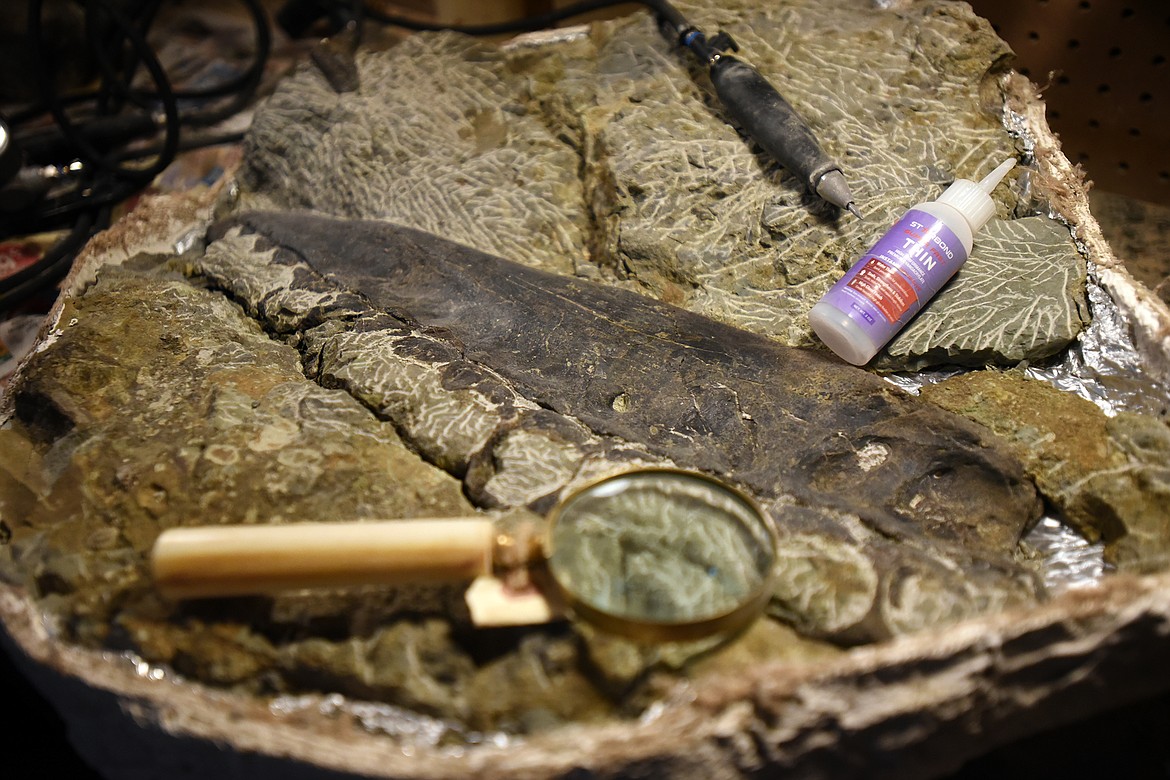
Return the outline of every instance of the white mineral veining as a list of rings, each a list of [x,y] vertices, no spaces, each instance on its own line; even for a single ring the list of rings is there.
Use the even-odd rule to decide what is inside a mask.
[[[862,449],[858,451],[857,456],[859,463],[861,469],[867,472],[883,464],[889,456],[890,452],[889,448],[885,445],[879,442],[869,442]]]
[[[579,446],[570,443],[557,441],[539,431],[516,430],[505,435],[492,452],[496,470],[485,485],[485,492],[502,506],[524,506],[566,485],[577,471],[581,456]]]
[[[400,346],[408,339],[412,342],[426,341],[430,338],[418,332],[345,332],[326,337],[321,345],[321,374],[342,385],[381,415],[392,419],[412,445],[433,461],[457,470],[465,468],[472,455],[480,450],[502,422],[503,412],[499,403],[487,398],[473,388],[450,390],[444,384],[444,373],[450,363],[424,361],[402,350]],[[509,403],[516,409],[537,409],[536,405],[513,391],[509,395]]]
[[[807,534],[783,536],[777,552],[775,597],[784,602],[786,610],[806,616],[808,623],[830,632],[841,630],[857,623],[871,610],[877,595],[879,577],[873,563],[860,549],[832,542],[821,537]]]

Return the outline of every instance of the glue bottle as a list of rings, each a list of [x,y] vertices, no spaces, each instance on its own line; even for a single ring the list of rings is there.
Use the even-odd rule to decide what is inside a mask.
[[[810,312],[809,319],[815,334],[840,357],[855,365],[865,365],[952,278],[969,256],[975,235],[996,212],[990,194],[1016,162],[1009,158],[979,182],[958,179],[935,201],[915,204],[825,295]]]

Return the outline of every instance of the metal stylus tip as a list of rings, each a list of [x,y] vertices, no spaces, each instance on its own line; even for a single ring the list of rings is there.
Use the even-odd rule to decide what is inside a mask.
[[[814,189],[817,195],[829,203],[848,210],[860,218],[860,213],[856,208],[844,176],[839,169],[832,169],[822,175],[816,183]]]

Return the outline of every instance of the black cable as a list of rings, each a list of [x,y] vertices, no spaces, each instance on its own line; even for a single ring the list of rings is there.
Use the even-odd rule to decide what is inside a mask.
[[[170,94],[180,101],[205,101],[221,98],[232,98],[227,104],[211,109],[195,111],[180,109],[181,124],[185,126],[210,126],[236,114],[252,101],[262,82],[272,48],[271,30],[265,10],[260,0],[239,0],[249,15],[255,34],[253,55],[248,67],[242,72],[220,83],[207,87],[180,89],[170,88]],[[165,99],[166,95],[151,91],[137,90],[127,94],[137,101],[160,101]],[[153,0],[151,4],[156,12],[161,0]]]
[[[271,55],[272,42],[270,26],[262,4],[257,0],[239,0],[247,8],[256,32],[255,49],[252,59],[246,70],[219,83],[211,86],[194,89],[177,89],[172,86],[171,92],[178,101],[205,100],[235,96],[243,90],[250,90],[249,97],[253,97],[263,77],[267,62]],[[43,100],[7,114],[8,121],[11,127],[20,127],[49,111],[48,105]],[[69,107],[98,101],[103,93],[99,91],[83,91],[57,97],[63,107]],[[124,94],[150,106],[161,101],[161,97],[157,91],[127,89]],[[180,107],[180,116],[185,122],[191,115],[184,115]]]
[[[259,0],[240,0],[251,16],[255,31],[255,53],[250,66],[238,78],[231,80],[232,88],[230,92],[225,90],[226,85],[217,85],[213,91],[233,96],[228,103],[215,109],[200,113],[188,113],[183,115],[183,122],[189,126],[210,126],[236,114],[252,101],[261,85],[272,46],[271,30],[265,10]],[[184,99],[213,97],[212,91],[189,90],[175,94]]]
[[[145,41],[162,5],[162,0],[126,0],[126,7],[122,9],[126,17],[135,21],[137,34]],[[120,38],[115,31],[111,30],[106,40],[97,39],[91,43],[91,47],[99,56],[106,52],[123,55],[125,59],[120,64],[120,72],[132,76],[137,70],[140,64],[137,59],[135,50],[125,51]],[[131,92],[131,100],[140,96]],[[87,14],[87,21],[96,14]],[[131,85],[127,79],[127,89]],[[149,108],[148,104],[139,107]]]
[[[63,143],[89,157],[88,173],[77,178],[76,194],[59,203],[53,199],[40,203],[36,209],[24,208],[5,220],[4,228],[17,228],[26,234],[59,228],[62,216],[73,218],[68,233],[51,247],[34,263],[0,280],[0,308],[5,308],[60,280],[69,271],[76,253],[96,231],[107,225],[112,205],[145,184],[173,159],[178,141],[177,112],[172,98],[170,108],[164,108],[168,126],[162,152],[153,166],[126,168],[106,156],[94,143],[102,133],[85,132],[70,118],[56,89],[52,64],[46,54],[42,24],[43,0],[28,0],[28,36],[35,76],[44,105],[53,116]],[[120,12],[110,8],[101,0],[88,0],[92,5],[101,5],[110,20],[124,32],[154,78],[164,90],[169,87],[161,67],[140,36],[136,37]],[[56,142],[42,135],[35,140],[44,141],[50,149]],[[107,72],[104,87],[113,80]]]
[[[116,114],[123,110],[127,102],[149,111],[149,105],[141,101],[135,101],[129,80],[138,69],[139,63],[134,49],[127,51],[123,43],[126,36],[125,28],[119,36],[117,24],[104,19],[101,12],[110,12],[101,2],[85,8],[84,22],[85,38],[90,52],[103,77],[95,97],[95,113],[102,115]],[[125,9],[119,9],[126,20],[138,18],[138,13],[141,9],[130,2]],[[144,37],[144,31],[134,28],[137,37]]]
[[[85,36],[99,74],[98,88],[64,95],[56,88],[52,59],[47,55],[43,22],[44,0],[27,0],[28,16],[27,35],[39,93],[37,101],[8,116],[14,137],[24,137],[25,165],[64,166],[79,158],[82,162],[81,173],[67,173],[50,186],[35,207],[13,206],[21,211],[0,212],[0,234],[44,232],[68,226],[68,233],[37,262],[0,280],[0,310],[57,281],[69,270],[74,255],[94,233],[108,225],[112,208],[146,186],[173,162],[180,151],[242,140],[240,133],[183,137],[180,129],[213,125],[239,112],[253,100],[263,80],[272,47],[271,29],[261,0],[241,0],[255,30],[255,45],[251,59],[244,71],[211,86],[176,90],[146,37],[161,10],[162,0],[131,0],[114,5],[108,0],[73,0],[85,11]],[[136,148],[125,147],[131,140],[161,133],[161,141]],[[151,84],[146,89],[134,85],[135,75],[145,69]],[[46,128],[31,124],[46,113],[53,117],[54,127]],[[190,109],[179,102],[194,101],[203,104]],[[60,194],[63,182],[73,187]],[[149,165],[138,164],[153,157]]]
[[[225,97],[241,98],[233,102],[246,102],[252,98],[262,81],[272,48],[271,28],[263,4],[258,0],[239,0],[248,12],[255,32],[254,51],[250,63],[244,71],[221,82],[207,87],[179,89],[172,86],[169,93],[180,101],[202,101]],[[8,114],[9,124],[13,127],[24,125],[49,111],[48,103],[44,99]],[[157,90],[131,89],[128,85],[118,94],[144,107],[152,107],[166,97]],[[68,107],[99,101],[104,92],[91,90],[56,96],[62,106]],[[122,41],[114,39],[104,41],[92,40],[96,52],[120,48]],[[197,113],[183,111],[180,106],[180,117],[183,122],[195,120],[201,124],[215,123],[200,120]],[[154,0],[147,5],[147,17],[153,19],[162,0]],[[127,78],[114,78],[114,84],[126,84]],[[146,31],[139,31],[138,36],[145,39]]]
[[[139,56],[159,91],[165,121],[163,151],[153,165],[143,168],[122,166],[97,149],[79,130],[66,111],[53,83],[52,65],[45,53],[41,19],[45,0],[29,0],[28,29],[34,67],[37,76],[39,89],[58,127],[72,145],[79,150],[89,163],[101,170],[108,171],[127,181],[146,185],[173,161],[177,153],[179,137],[179,121],[178,105],[165,72],[154,53],[145,40],[119,10],[102,0],[87,0],[87,10],[97,7],[118,27]],[[113,76],[110,81],[119,81],[117,74],[107,74]]]
[[[687,21],[680,11],[667,0],[582,0],[572,5],[551,11],[505,22],[481,25],[461,25],[430,23],[385,13],[366,4],[363,0],[362,8],[366,17],[380,23],[413,31],[439,31],[448,30],[474,36],[489,36],[529,32],[549,28],[564,20],[595,11],[626,5],[641,5],[654,13],[667,36],[681,45],[690,47],[687,42],[689,33],[698,32]],[[329,0],[291,0],[288,5],[297,4],[328,4]],[[347,0],[333,0],[333,6],[344,4]]]
[[[434,31],[449,30],[475,36],[487,36],[528,32],[549,28],[561,21],[595,11],[622,5],[641,5],[653,7],[663,4],[654,0],[582,0],[575,4],[551,11],[505,22],[480,25],[459,25],[428,23],[384,13],[367,5],[364,6],[365,15],[370,19],[380,23],[414,31]]]
[[[75,255],[94,234],[108,224],[109,214],[108,210],[83,213],[74,224],[69,234],[50,248],[40,260],[0,280],[0,310],[6,309],[57,282],[68,273]]]

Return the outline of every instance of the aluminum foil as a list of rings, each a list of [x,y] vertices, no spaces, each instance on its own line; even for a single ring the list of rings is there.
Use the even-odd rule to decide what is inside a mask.
[[[1031,366],[1024,372],[1032,378],[1044,381],[1063,391],[1073,393],[1092,402],[1111,418],[1122,412],[1142,413],[1156,417],[1165,416],[1170,389],[1143,370],[1141,358],[1134,344],[1125,317],[1107,291],[1097,281],[1091,265],[1087,292],[1092,316],[1090,324],[1082,333],[1078,341],[1064,352],[1062,360],[1047,367]],[[1025,544],[1035,550],[1041,561],[1046,582],[1053,591],[1095,584],[1107,569],[1102,560],[1103,544],[1091,545],[1054,517],[1043,520],[1025,539]]]
[[[1024,372],[1028,377],[1046,382],[1063,391],[1075,394],[1095,404],[1110,418],[1121,412],[1140,413],[1164,418],[1170,393],[1170,388],[1145,372],[1124,316],[1107,291],[1101,287],[1090,267],[1087,291],[1092,320],[1076,342],[1064,351],[1055,362],[1025,368]],[[923,387],[965,373],[969,368],[945,367],[912,373],[891,374],[884,377],[887,381],[912,394],[918,395]]]
[[[398,741],[398,749],[406,756],[412,755],[420,748],[440,748],[440,752],[452,756],[462,755],[468,747],[483,744],[504,748],[517,740],[502,732],[481,732],[468,730],[458,723],[424,715],[390,704],[359,701],[339,694],[306,694],[275,697],[268,706],[275,717],[293,717],[302,712],[314,713],[336,719],[346,719],[356,723],[369,732],[389,735]]]
[[[1092,316],[1090,325],[1081,335],[1079,341],[1066,351],[1061,361],[1048,367],[1028,367],[1027,376],[1045,381],[1064,391],[1073,393],[1094,403],[1107,415],[1112,417],[1123,411],[1148,414],[1157,417],[1165,416],[1170,389],[1143,370],[1142,360],[1134,344],[1124,316],[1106,290],[1099,285],[1091,268],[1087,292]]]
[[[1065,590],[1091,586],[1098,582],[1109,568],[1103,561],[1104,544],[1100,543],[1089,543],[1055,516],[1043,517],[1024,541],[1026,548],[1039,560],[1042,577],[1047,590],[1054,594]]]

